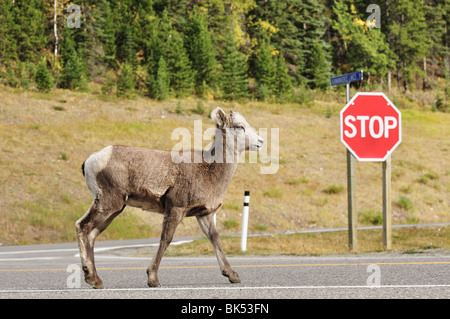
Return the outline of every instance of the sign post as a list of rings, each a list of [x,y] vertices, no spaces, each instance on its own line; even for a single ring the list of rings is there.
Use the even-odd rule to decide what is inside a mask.
[[[382,168],[383,184],[382,188],[383,196],[383,245],[384,249],[388,249],[388,250],[392,249],[392,226],[391,219],[392,221],[391,192],[391,156],[387,156],[389,157],[383,162]]]
[[[348,217],[348,227],[349,245],[349,249],[353,251],[358,251],[357,234],[357,216],[355,204],[356,204],[355,197],[355,192],[354,188],[356,183],[355,181],[356,177],[355,170],[356,163],[355,158],[347,148],[347,173]],[[350,102],[350,82],[361,80],[363,79],[363,70],[360,71],[331,78],[331,85],[333,86],[342,84],[346,84],[346,103]]]
[[[347,104],[341,111],[340,115],[341,133],[341,141],[354,156],[358,161],[379,161],[383,162],[382,168],[383,182],[382,190],[383,192],[383,245],[385,249],[392,249],[391,230],[391,154],[401,142],[401,113],[389,99],[382,93],[372,93],[358,92]]]

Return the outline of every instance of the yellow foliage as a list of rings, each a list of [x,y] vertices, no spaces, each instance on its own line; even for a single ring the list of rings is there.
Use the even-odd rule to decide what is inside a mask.
[[[358,18],[355,18],[354,23],[356,26],[364,26],[366,23],[362,20]]]
[[[271,24],[267,21],[262,21],[260,18],[256,24],[257,25],[259,25],[262,29],[266,31],[270,34],[274,34],[278,32],[279,30],[278,28]]]
[[[368,26],[366,22],[361,19],[357,18],[355,18],[353,24],[358,27],[363,27],[363,31],[366,32],[368,30]],[[373,23],[374,25],[374,22]]]

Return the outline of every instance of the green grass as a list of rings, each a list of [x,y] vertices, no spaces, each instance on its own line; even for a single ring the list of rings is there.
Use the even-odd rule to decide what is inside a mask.
[[[237,221],[233,220],[226,220],[221,223],[225,226],[226,229],[233,229],[238,227],[239,225],[239,223]]]
[[[424,174],[418,179],[418,182],[422,184],[429,185],[431,182],[439,179],[439,175],[433,172],[428,172]]]
[[[382,225],[383,221],[383,217],[381,212],[376,211],[372,210],[365,210],[359,214],[359,219],[360,223],[367,225]]]
[[[410,199],[406,198],[408,197],[401,196],[395,203],[399,208],[408,211],[412,211],[414,208],[414,206]]]
[[[308,179],[304,177],[303,178],[297,179],[288,179],[286,182],[286,184],[291,185],[297,185],[301,184],[308,183]]]
[[[263,194],[265,197],[274,198],[281,198],[283,196],[283,192],[282,190],[277,188],[278,189],[270,189],[263,192]]]
[[[343,192],[344,191],[344,187],[340,185],[331,185],[323,190],[324,193],[329,194],[338,194]]]

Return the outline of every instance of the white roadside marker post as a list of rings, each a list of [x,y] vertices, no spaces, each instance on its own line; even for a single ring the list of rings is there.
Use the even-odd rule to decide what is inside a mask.
[[[244,196],[243,210],[242,217],[242,222],[241,243],[241,251],[246,251],[247,239],[248,221],[249,213],[249,209],[250,191],[245,191]]]

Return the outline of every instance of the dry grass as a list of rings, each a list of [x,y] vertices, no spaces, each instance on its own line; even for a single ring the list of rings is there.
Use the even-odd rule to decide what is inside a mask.
[[[193,99],[158,102],[143,98],[131,100],[107,100],[95,93],[83,93],[60,90],[46,94],[20,91],[2,87],[0,93],[0,241],[2,245],[75,241],[74,222],[85,213],[92,199],[84,183],[80,168],[81,164],[91,153],[109,144],[123,144],[153,148],[170,149],[179,141],[171,141],[171,132],[178,127],[186,127],[193,133],[193,120],[203,119],[203,130],[214,125],[207,117],[211,110],[218,105],[241,112],[254,128],[279,128],[280,148],[279,171],[272,175],[260,175],[261,162],[240,164],[225,198],[225,205],[218,217],[219,231],[223,233],[236,231],[228,225],[241,225],[241,208],[244,190],[251,190],[249,231],[266,230],[270,231],[317,227],[341,227],[347,224],[346,177],[345,148],[339,140],[339,111],[346,102],[342,93],[317,94],[316,100],[305,105],[293,104],[282,105],[256,102],[239,103],[201,101],[206,113],[202,115],[191,112],[198,107],[198,100]],[[450,113],[430,112],[431,106],[403,109],[403,105],[397,104],[403,113],[403,141],[392,157],[392,175],[393,223],[450,221],[450,206]],[[99,239],[115,239],[159,236],[162,216],[127,208],[102,235]],[[361,215],[381,212],[381,163],[357,163],[357,208]],[[195,219],[186,219],[177,231],[177,236],[199,234]],[[403,207],[399,198],[405,198],[411,205]],[[359,218],[363,223],[371,218]]]

